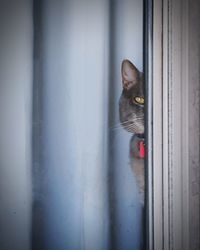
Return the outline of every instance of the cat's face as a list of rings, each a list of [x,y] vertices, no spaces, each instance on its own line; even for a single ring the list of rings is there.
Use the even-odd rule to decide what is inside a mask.
[[[143,82],[143,78],[142,73],[140,73],[134,65],[128,60],[124,60],[122,63],[121,70],[123,90],[120,98],[119,105],[119,111],[120,121],[123,127],[129,132],[136,134],[143,134],[144,132],[144,101]]]

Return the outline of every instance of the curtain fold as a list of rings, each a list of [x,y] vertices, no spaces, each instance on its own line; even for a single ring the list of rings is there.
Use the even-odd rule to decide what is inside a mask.
[[[0,249],[12,250],[13,249],[19,249],[23,250],[30,249],[31,205],[32,201],[31,192],[31,134],[32,114],[31,110],[32,102],[32,70],[33,64],[32,55],[33,43],[32,36],[33,32],[32,27],[32,6],[31,1],[21,0],[17,1],[7,0],[0,1],[0,32],[1,36],[0,47],[0,119],[1,123],[0,130],[0,219]]]
[[[41,163],[39,169],[33,177],[33,182],[38,181],[38,173],[40,173],[41,187],[39,196],[35,192],[35,197],[40,205],[42,223],[34,225],[38,230],[32,230],[36,233],[35,239],[40,238],[42,230],[43,237],[36,244],[35,249],[41,245],[48,249],[141,249],[142,211],[139,204],[136,184],[130,168],[128,156],[130,135],[123,130],[115,131],[110,128],[119,123],[118,110],[118,102],[121,92],[120,62],[125,58],[130,58],[142,70],[142,38],[143,34],[142,25],[142,4],[138,1],[89,1],[46,1],[40,2],[41,14],[41,34],[36,31],[35,36],[41,36],[41,46],[38,50],[41,60],[40,71],[36,73],[36,82],[39,73],[41,77],[40,82],[42,86],[41,103],[41,113],[42,121],[41,125],[42,149]],[[36,220],[38,215],[36,210]]]

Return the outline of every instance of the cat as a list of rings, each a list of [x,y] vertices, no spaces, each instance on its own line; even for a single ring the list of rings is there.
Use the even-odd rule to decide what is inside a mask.
[[[144,97],[143,74],[133,65],[134,64],[130,61],[126,59],[122,61],[121,70],[122,84],[123,90],[119,102],[119,114],[120,122],[124,129],[133,134],[130,141],[130,159],[131,167],[134,173],[138,187],[140,198],[141,204],[144,205],[144,190],[145,186],[144,179],[144,151],[145,153],[144,144]]]

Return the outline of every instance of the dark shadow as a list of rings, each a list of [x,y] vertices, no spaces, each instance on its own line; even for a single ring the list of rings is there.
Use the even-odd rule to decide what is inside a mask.
[[[116,229],[117,231],[116,224],[117,219],[115,203],[116,198],[115,177],[115,167],[114,169],[115,161],[115,155],[114,138],[114,134],[110,129],[113,125],[115,121],[115,110],[114,106],[115,104],[116,94],[113,90],[113,86],[116,80],[114,71],[116,58],[115,57],[115,20],[115,7],[116,1],[110,0],[109,3],[109,59],[109,75],[108,104],[108,141],[108,178],[109,176],[108,183],[108,192],[109,216],[109,225],[110,227],[109,234],[110,243],[109,241],[110,249],[116,249],[116,236],[117,238]]]
[[[33,95],[32,106],[32,220],[31,243],[31,248],[35,250],[45,249],[44,242],[44,211],[42,201],[43,200],[42,193],[42,182],[43,184],[42,175],[42,125],[42,98],[43,88],[42,84],[43,80],[42,71],[42,40],[43,36],[42,31],[42,0],[33,0],[33,42],[34,40],[33,49],[33,87],[32,91]]]
[[[144,9],[143,14],[143,29],[144,33],[143,40],[143,57],[144,79],[144,83],[145,89],[144,87],[145,101],[145,142],[146,146],[145,159],[145,200],[143,212],[143,225],[144,249],[155,248],[152,244],[153,236],[153,232],[151,223],[154,217],[150,218],[149,219],[149,215],[153,215],[152,213],[153,205],[151,199],[152,195],[152,191],[150,187],[150,178],[152,175],[152,169],[150,169],[152,162],[151,155],[149,155],[153,149],[148,146],[153,145],[152,140],[152,134],[149,132],[152,127],[152,114],[153,116],[152,107],[152,77],[153,72],[152,57],[152,53],[153,47],[152,49],[153,29],[153,0],[143,0]]]

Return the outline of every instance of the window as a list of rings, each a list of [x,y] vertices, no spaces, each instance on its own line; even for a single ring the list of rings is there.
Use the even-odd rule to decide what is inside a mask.
[[[32,249],[124,249],[200,249],[200,233],[199,148],[200,114],[199,110],[200,76],[200,38],[199,24],[200,2],[196,0],[92,0],[77,0],[55,1],[48,0],[16,1],[1,1],[0,18],[1,45],[0,50],[0,116],[1,120],[0,135],[0,195],[1,199],[0,224],[1,231],[0,248],[25,250]],[[145,109],[145,132],[142,126]]]

